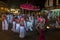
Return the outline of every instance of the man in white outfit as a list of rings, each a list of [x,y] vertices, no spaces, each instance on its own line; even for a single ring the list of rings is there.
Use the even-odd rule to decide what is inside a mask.
[[[30,16],[28,21],[27,22],[27,26],[26,30],[28,31],[28,29],[31,31],[33,31],[32,26],[33,28],[33,16]]]
[[[23,17],[21,17],[20,20],[20,32],[19,36],[20,38],[24,38],[25,36],[25,26],[26,26],[24,22],[25,21]]]
[[[2,30],[8,30],[8,23],[6,19],[6,15],[2,14]]]
[[[32,26],[32,24],[29,20],[27,23],[26,31],[29,31],[27,30],[33,31]]]
[[[12,25],[13,15],[11,14],[7,14],[7,20],[9,28],[10,31],[12,27]]]
[[[12,29],[10,29],[14,32],[15,32],[15,28],[17,27],[15,27],[16,21],[15,23],[15,18],[13,18],[12,23]]]
[[[16,16],[15,21],[15,32],[19,33],[20,23],[19,24],[19,20]]]

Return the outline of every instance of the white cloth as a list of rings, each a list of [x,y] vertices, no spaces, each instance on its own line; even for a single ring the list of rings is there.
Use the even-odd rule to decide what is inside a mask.
[[[32,24],[33,27],[34,20],[33,16],[32,18],[30,17],[29,16],[29,20]]]
[[[10,19],[9,15],[7,15],[7,18],[8,24]]]
[[[18,14],[18,18],[20,21],[20,16]]]
[[[25,20],[24,22],[24,26],[26,29],[26,25],[27,25]]]
[[[29,28],[31,32],[32,31],[33,31],[32,27],[32,25],[33,27],[32,22],[27,22],[27,25],[26,30],[28,31]]]
[[[2,21],[2,30],[8,30],[8,25],[7,20],[3,20],[5,21]]]
[[[15,21],[13,21],[13,25],[11,30],[14,32],[15,32],[15,23],[16,25]]]
[[[20,27],[20,31],[19,36],[20,38],[24,38],[25,36],[25,28],[21,26]]]
[[[28,26],[32,27],[32,22],[27,22],[27,26]]]
[[[15,23],[16,31],[17,32],[19,33],[20,24],[18,22],[16,25]]]
[[[12,23],[13,17],[13,15],[10,15],[10,23]]]
[[[56,27],[55,25],[56,29],[59,25],[59,24],[56,20]]]
[[[7,19],[8,23],[12,23],[13,15],[7,15]]]

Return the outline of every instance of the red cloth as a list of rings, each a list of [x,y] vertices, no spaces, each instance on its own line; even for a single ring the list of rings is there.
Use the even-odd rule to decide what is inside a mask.
[[[44,40],[45,39],[44,36],[44,31],[42,29],[38,29],[39,34],[40,33],[37,39],[38,40]]]
[[[13,17],[12,22],[15,21],[15,17],[14,19]]]
[[[41,16],[39,19],[38,17],[38,22],[41,22],[42,20]]]
[[[20,19],[20,26],[24,27],[24,18],[22,16]]]
[[[24,21],[24,18],[22,17],[21,16],[20,21]]]
[[[48,19],[46,19],[45,23],[48,23]]]

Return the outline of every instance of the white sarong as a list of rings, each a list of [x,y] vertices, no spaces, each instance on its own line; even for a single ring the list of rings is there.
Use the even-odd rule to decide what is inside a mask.
[[[25,36],[25,28],[21,26],[20,27],[20,31],[19,36],[20,38],[24,38]]]
[[[16,30],[15,30],[18,34],[19,32],[20,24],[19,23],[14,26],[16,26]]]
[[[2,30],[8,30],[8,24],[6,20],[2,21]]]
[[[15,21],[13,21],[13,25],[11,30],[14,32],[15,32],[15,23],[16,25]]]

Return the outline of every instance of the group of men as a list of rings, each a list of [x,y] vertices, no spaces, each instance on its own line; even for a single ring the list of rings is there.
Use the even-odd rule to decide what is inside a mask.
[[[2,14],[2,28],[3,32],[5,29],[6,31],[10,29],[14,32],[16,32],[20,34],[19,36],[20,38],[24,38],[26,34],[26,31],[30,31],[28,30],[33,31],[33,27],[32,29],[33,25],[33,16],[29,16],[29,18],[25,18],[24,14],[20,15],[8,14]],[[11,29],[10,27],[11,25]]]
[[[30,31],[28,30],[33,31],[33,29],[34,25],[35,25],[39,22],[40,29],[41,28],[42,29],[43,28],[42,25],[43,27],[45,23],[45,19],[42,17],[38,17],[36,20],[33,15],[28,15],[22,14],[18,15],[10,14],[2,14],[2,30],[4,31],[5,29],[5,31],[9,30],[10,27],[8,26],[11,26],[11,31],[19,33],[19,37],[22,38],[24,38],[26,34],[26,31]],[[39,21],[44,21],[42,22]],[[38,21],[38,22],[37,23],[37,21]]]

